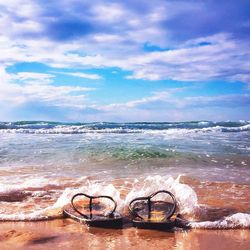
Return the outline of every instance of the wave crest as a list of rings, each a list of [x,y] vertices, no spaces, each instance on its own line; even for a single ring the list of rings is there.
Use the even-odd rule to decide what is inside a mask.
[[[212,132],[235,132],[250,131],[250,124],[248,121],[232,122],[211,122],[207,121],[189,122],[178,122],[170,123],[166,122],[160,123],[69,123],[47,122],[38,122],[13,122],[15,123],[0,122],[0,133],[17,133],[40,134],[75,134],[98,133],[114,133],[118,134],[141,133],[153,132],[164,133],[164,132],[171,133],[183,133]]]

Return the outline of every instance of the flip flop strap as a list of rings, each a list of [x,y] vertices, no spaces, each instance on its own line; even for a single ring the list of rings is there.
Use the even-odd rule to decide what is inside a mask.
[[[145,197],[138,197],[132,200],[129,204],[129,210],[132,215],[132,216],[136,218],[136,217],[141,219],[142,221],[143,219],[143,217],[142,217],[137,213],[132,205],[134,202],[139,201],[147,200],[148,208],[148,217],[150,220],[151,216],[151,199],[155,196],[160,193],[165,193],[169,195],[172,198],[173,202],[173,206],[169,213],[166,215],[168,220],[169,219],[172,217],[176,210],[176,200],[174,196],[171,192],[164,190],[160,190],[154,193],[149,196]]]
[[[90,219],[92,218],[92,211],[93,199],[98,199],[103,198],[111,200],[114,204],[114,206],[112,210],[107,216],[112,216],[114,213],[117,207],[117,203],[116,202],[112,197],[103,195],[97,196],[93,196],[83,193],[78,193],[74,195],[71,200],[71,204],[74,210],[82,216],[87,219],[89,218],[86,214],[84,214],[76,208],[75,204],[74,203],[75,198],[80,196],[84,196],[88,198],[89,198],[89,207]]]

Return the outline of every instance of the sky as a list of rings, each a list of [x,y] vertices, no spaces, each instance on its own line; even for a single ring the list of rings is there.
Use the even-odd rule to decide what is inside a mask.
[[[211,120],[217,121],[228,120],[250,120],[250,1],[244,0],[190,0],[186,1],[180,0],[116,0],[62,0],[58,1],[28,0],[0,0],[0,121],[33,120],[79,122],[132,122],[153,121],[157,122],[172,121]]]

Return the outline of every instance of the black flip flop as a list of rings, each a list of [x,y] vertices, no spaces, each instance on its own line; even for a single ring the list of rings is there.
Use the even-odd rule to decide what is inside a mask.
[[[176,204],[176,200],[174,196],[171,192],[164,190],[160,190],[146,197],[139,197],[132,200],[129,204],[129,209],[132,216],[133,226],[139,228],[149,229],[166,230],[170,230],[175,227],[176,221],[170,218],[174,215],[177,206]],[[160,201],[152,201],[151,199],[159,193],[164,193],[171,197],[172,202]]]
[[[122,221],[123,223],[122,217],[119,213],[115,212],[117,205],[116,201],[111,197],[102,195],[100,196],[92,196],[82,193],[78,193],[73,196],[71,200],[71,204],[66,205],[63,210],[64,215],[73,219],[79,222],[87,224],[89,226],[95,227],[112,228],[121,228],[122,226]],[[113,209],[107,215],[99,213],[94,213],[93,215],[93,199],[99,199],[101,198],[108,199],[112,201],[114,205]],[[79,210],[74,202],[75,198],[80,196],[83,196],[89,198],[89,202],[88,206],[89,210],[89,215],[84,214],[84,213]]]

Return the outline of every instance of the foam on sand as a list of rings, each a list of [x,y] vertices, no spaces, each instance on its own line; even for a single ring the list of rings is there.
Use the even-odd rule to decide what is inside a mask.
[[[30,183],[27,181],[18,186],[1,188],[1,196],[6,198],[2,202],[0,217],[0,221],[28,221],[45,220],[63,218],[63,207],[70,202],[73,195],[77,193],[87,193],[91,195],[107,195],[112,197],[116,200],[118,205],[117,210],[125,216],[127,216],[127,208],[130,201],[136,197],[147,196],[159,190],[165,189],[173,193],[176,198],[179,214],[189,219],[191,228],[217,229],[250,228],[250,214],[246,213],[233,213],[225,217],[221,216],[220,220],[214,220],[209,216],[208,207],[199,205],[196,192],[188,185],[180,182],[180,176],[175,179],[171,176],[164,176],[157,175],[153,176],[142,177],[138,179],[132,179],[121,182],[120,187],[111,183],[102,182],[95,180],[89,180],[86,176],[75,180],[75,182],[78,186],[70,186],[66,188],[55,190],[61,183],[56,181],[53,183],[55,189],[53,194],[56,197],[47,197],[51,194],[47,192],[46,188],[48,184],[48,180],[44,179]],[[129,181],[129,191],[122,199],[121,190]],[[13,202],[8,201],[8,195],[12,197],[15,193],[20,199]],[[208,215],[204,221],[193,221],[200,217],[200,220],[204,214]],[[166,195],[160,193],[158,198],[162,200],[166,199]],[[41,202],[43,206],[36,202],[37,197],[41,197]],[[33,209],[26,210],[30,203],[33,205]],[[104,201],[109,209],[110,201]],[[51,199],[53,202],[46,205],[46,201]],[[23,198],[19,195],[26,194]],[[69,186],[65,182],[63,185]]]
[[[215,221],[210,221],[194,222],[190,222],[190,226],[193,228],[208,229],[227,229],[246,228],[250,228],[250,214],[244,213],[236,213],[234,214],[223,218],[223,219]]]

